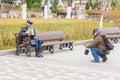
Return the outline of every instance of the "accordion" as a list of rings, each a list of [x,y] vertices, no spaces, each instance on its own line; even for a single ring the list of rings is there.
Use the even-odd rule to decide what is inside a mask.
[[[31,28],[30,30],[31,32],[31,36],[36,36],[36,29],[35,28]]]

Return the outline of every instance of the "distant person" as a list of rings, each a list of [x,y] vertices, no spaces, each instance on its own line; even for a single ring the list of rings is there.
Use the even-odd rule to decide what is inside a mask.
[[[33,20],[29,19],[28,19],[25,25],[21,28],[20,35],[22,37],[27,36],[31,36],[30,45],[34,45],[35,47],[36,57],[44,57],[40,54],[41,50],[41,41],[40,40],[35,38],[32,36],[30,35],[32,34],[31,30],[33,22]],[[29,56],[30,56],[29,52],[28,55]]]
[[[43,13],[43,18],[44,16],[44,4],[41,9]]]
[[[87,47],[85,48],[90,48],[92,55],[94,59],[95,60],[90,61],[94,63],[99,63],[100,62],[100,58],[99,57],[103,58],[102,59],[102,62],[106,62],[108,58],[107,57],[106,55],[110,53],[110,50],[106,49],[104,51],[105,42],[104,44],[104,39],[102,38],[102,34],[100,34],[99,29],[94,29],[93,32],[94,39],[92,43],[84,45]],[[114,46],[113,44],[110,39],[109,41],[112,46],[113,48]]]

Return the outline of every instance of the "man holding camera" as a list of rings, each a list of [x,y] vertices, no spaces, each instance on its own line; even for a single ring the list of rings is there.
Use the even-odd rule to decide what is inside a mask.
[[[30,36],[31,37],[30,44],[30,45],[34,45],[35,47],[36,57],[43,57],[40,53],[41,45],[41,41],[38,39],[34,38],[34,36],[33,36],[31,31],[32,27],[31,29],[33,22],[33,20],[29,19],[28,19],[25,26],[22,27],[20,33],[21,38],[22,37],[26,36]],[[30,56],[29,52],[27,55],[28,56]]]
[[[106,49],[105,51],[104,48],[105,44],[101,34],[100,35],[99,29],[94,29],[93,32],[94,39],[92,43],[84,45],[87,47],[85,48],[90,48],[92,55],[94,59],[95,60],[90,61],[94,63],[99,63],[100,62],[100,58],[99,57],[103,58],[102,59],[102,62],[106,62],[107,60],[107,56],[106,55],[110,53],[110,50]],[[114,47],[112,43],[111,43],[113,47]]]

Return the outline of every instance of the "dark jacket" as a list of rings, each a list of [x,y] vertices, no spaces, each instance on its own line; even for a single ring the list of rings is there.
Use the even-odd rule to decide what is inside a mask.
[[[108,50],[104,50],[104,45],[105,47],[104,41],[101,35],[99,35],[96,37],[95,38],[92,43],[91,42],[88,46],[87,44],[87,48],[97,47],[100,51],[101,53],[105,54],[109,54],[111,52]]]
[[[21,38],[21,41],[25,42],[25,43],[30,43],[31,45],[35,45],[35,40],[34,40],[34,36],[31,35],[31,36],[27,37],[28,35],[26,34],[26,32],[28,30],[28,27],[25,26],[25,27],[22,27],[19,34]],[[25,38],[24,37],[25,37]],[[25,40],[24,40],[25,39]]]

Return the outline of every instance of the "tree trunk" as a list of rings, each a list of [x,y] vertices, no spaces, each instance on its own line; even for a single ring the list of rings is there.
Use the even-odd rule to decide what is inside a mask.
[[[0,1],[0,10],[2,5],[1,3],[1,0]]]
[[[22,0],[22,19],[26,19],[27,17],[27,13],[26,10],[27,12],[27,7],[26,0]]]
[[[81,0],[80,0],[79,4],[81,7]]]
[[[72,5],[72,0],[67,0],[68,5],[67,6],[67,14],[66,18],[69,19],[71,19]]]
[[[48,9],[47,0],[44,0],[44,12],[43,10],[44,14],[43,12],[44,16],[44,19],[47,19],[48,17],[48,12],[47,7]]]

